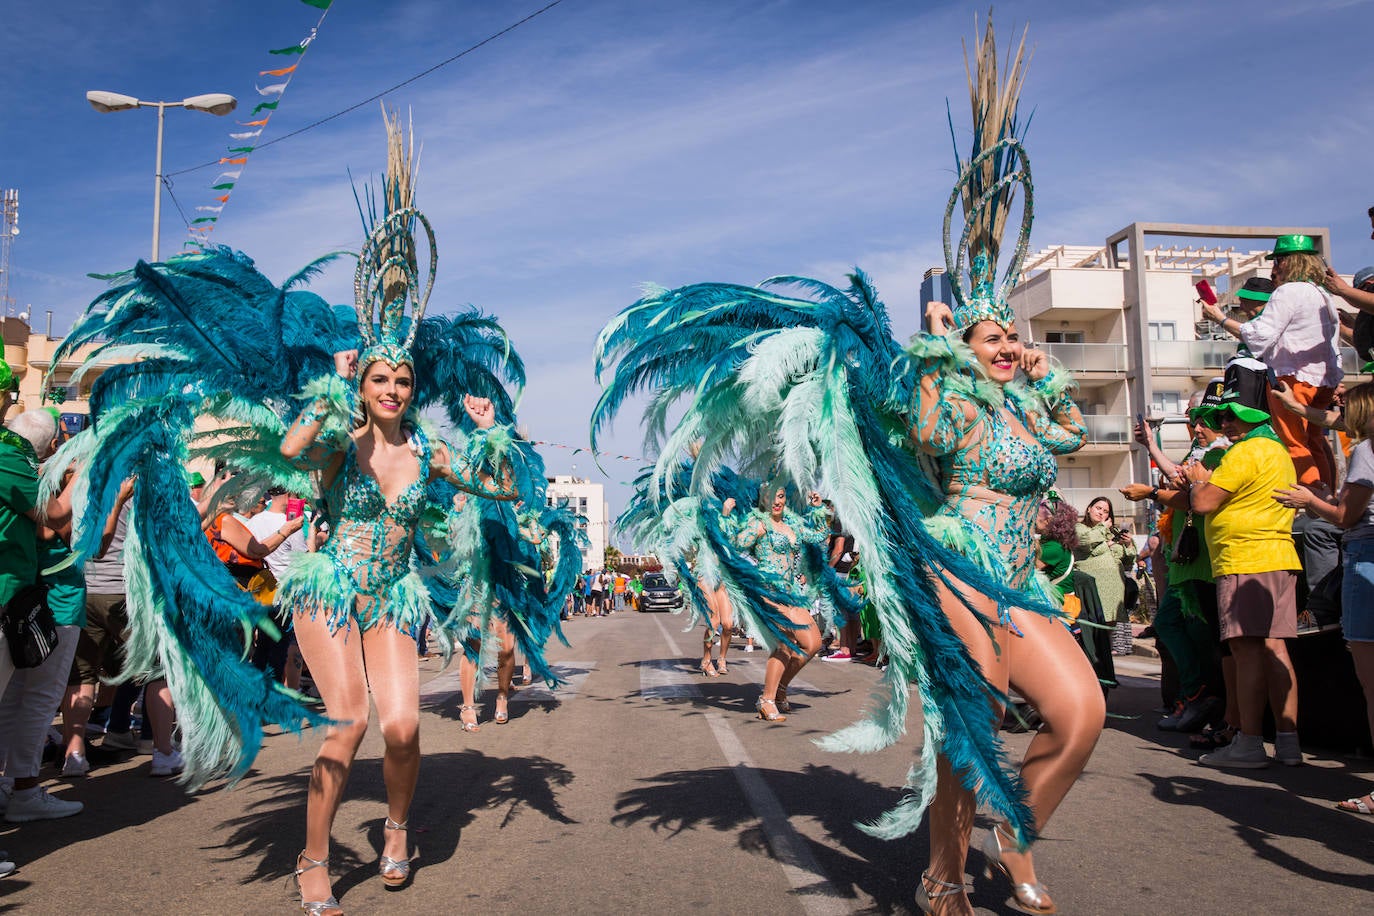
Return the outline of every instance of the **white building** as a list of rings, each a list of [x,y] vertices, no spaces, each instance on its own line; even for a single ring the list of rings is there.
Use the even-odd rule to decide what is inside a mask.
[[[565,498],[571,510],[585,519],[584,529],[590,545],[584,552],[583,570],[600,569],[604,563],[610,523],[609,510],[604,497],[604,485],[572,476],[560,475],[547,478],[547,502],[552,505]]]
[[[1189,438],[1182,419],[1190,396],[1223,371],[1226,361],[1235,354],[1237,341],[1201,319],[1196,283],[1204,279],[1218,292],[1223,308],[1235,302],[1233,292],[1252,276],[1269,276],[1268,253],[1277,234],[1311,235],[1324,253],[1331,249],[1326,228],[1210,226],[1136,222],[1108,238],[1102,246],[1055,245],[1027,257],[1020,281],[1009,297],[1023,337],[1040,345],[1077,375],[1077,397],[1088,427],[1088,442],[1077,454],[1059,458],[1059,485],[1068,502],[1080,508],[1097,495],[1111,496],[1118,518],[1137,515],[1141,504],[1130,504],[1115,491],[1124,484],[1150,480],[1148,455],[1132,445],[1132,426],[1138,414],[1163,422],[1160,432],[1166,453],[1181,454]],[[1352,348],[1341,350],[1347,379],[1354,382],[1360,365]]]

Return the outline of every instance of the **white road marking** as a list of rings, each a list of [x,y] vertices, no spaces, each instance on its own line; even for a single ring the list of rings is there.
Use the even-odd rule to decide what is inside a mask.
[[[780,802],[768,786],[726,719],[718,713],[708,712],[705,717],[752,810],[759,818],[768,843],[803,909],[810,916],[835,916],[852,912],[855,905],[838,893],[826,876],[800,836],[792,827]]]
[[[838,916],[853,912],[853,902],[840,895],[829,881],[799,834],[793,829],[781,804],[764,779],[725,717],[716,712],[706,712],[705,717],[727,763],[731,768],[752,810],[759,819],[769,845],[804,911],[810,916]],[[671,634],[659,619],[655,619],[673,658],[681,658],[682,654]],[[793,685],[814,693],[815,688],[794,680]],[[641,685],[644,681],[646,665],[641,665]],[[694,695],[700,693],[694,685],[687,685]]]
[[[701,697],[701,692],[693,681],[698,676],[684,669],[681,664],[672,660],[646,660],[639,663],[640,679],[640,697],[650,699],[676,699]]]

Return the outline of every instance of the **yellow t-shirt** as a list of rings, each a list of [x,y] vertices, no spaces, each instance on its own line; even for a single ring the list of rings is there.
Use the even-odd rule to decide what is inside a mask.
[[[1295,511],[1284,507],[1273,499],[1273,491],[1296,484],[1296,472],[1288,451],[1280,442],[1261,436],[1252,436],[1232,445],[1210,478],[1210,483],[1233,494],[1225,504],[1207,517],[1205,533],[1214,576],[1301,569],[1292,536],[1292,527]]]

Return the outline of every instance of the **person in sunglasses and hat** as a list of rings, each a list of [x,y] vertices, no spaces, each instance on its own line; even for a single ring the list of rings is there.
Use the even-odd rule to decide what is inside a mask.
[[[1203,305],[1203,315],[1240,339],[1253,356],[1267,364],[1303,404],[1322,409],[1330,405],[1342,376],[1338,347],[1340,320],[1333,298],[1324,287],[1328,276],[1327,265],[1318,253],[1314,239],[1305,235],[1279,235],[1270,256],[1275,289],[1260,315],[1247,323],[1225,315],[1217,305]],[[1273,414],[1273,426],[1291,456],[1300,483],[1305,485],[1324,484],[1329,491],[1335,487],[1336,471],[1334,455],[1322,429],[1283,409],[1276,400],[1265,412]]]
[[[1243,357],[1227,366],[1222,402],[1208,416],[1233,443],[1213,472],[1200,462],[1187,465],[1184,473],[1190,485],[1189,504],[1193,512],[1207,514],[1206,539],[1216,586],[1221,633],[1234,658],[1240,732],[1230,744],[1198,759],[1203,766],[1230,768],[1263,768],[1270,764],[1261,736],[1266,700],[1276,720],[1276,757],[1287,766],[1302,763],[1297,734],[1298,697],[1296,676],[1284,640],[1297,634],[1296,592],[1299,558],[1291,535],[1294,511],[1274,501],[1272,493],[1293,487],[1297,477],[1293,464],[1270,423],[1266,374],[1262,363]]]

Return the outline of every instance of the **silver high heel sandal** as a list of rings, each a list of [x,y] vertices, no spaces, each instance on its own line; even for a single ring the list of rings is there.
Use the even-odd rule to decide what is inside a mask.
[[[942,898],[966,892],[965,884],[948,882],[931,877],[927,872],[923,872],[916,892],[915,902],[922,913],[935,914],[935,901]],[[928,890],[926,884],[933,886],[935,890]]]
[[[462,705],[460,708],[460,727],[463,732],[477,732],[480,728],[478,718],[480,707],[476,705]],[[475,720],[470,723],[462,719],[462,714],[471,711]]]
[[[334,910],[342,914],[342,909],[336,898],[332,894],[326,899],[322,901],[306,901],[302,890],[302,896],[300,908],[310,916],[326,916],[327,911]],[[300,888],[300,877],[307,872],[317,868],[323,868],[328,872],[329,859],[316,860],[308,857],[303,850],[298,857],[298,866],[294,872],[298,892]],[[304,867],[298,867],[301,860],[309,864]]]
[[[985,877],[992,879],[994,868],[1011,882],[1013,896],[1011,901],[1013,906],[1020,911],[1035,916],[1049,916],[1058,912],[1057,907],[1042,884],[1038,882],[1015,882],[1002,859],[1002,849],[999,836],[1000,827],[996,826],[987,833],[982,844],[982,851],[986,860]]]
[[[388,889],[398,889],[404,886],[410,878],[411,869],[409,858],[397,859],[382,854],[379,860],[379,873]],[[407,823],[397,823],[388,816],[384,822],[384,831],[407,831]]]

